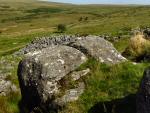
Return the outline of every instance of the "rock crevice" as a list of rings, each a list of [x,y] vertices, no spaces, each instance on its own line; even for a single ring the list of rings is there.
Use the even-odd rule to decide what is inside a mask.
[[[83,70],[79,71],[75,71],[81,64],[85,63],[88,59],[90,57],[94,58],[103,63],[111,64],[115,64],[127,60],[121,56],[119,52],[115,49],[111,43],[102,38],[97,36],[77,37],[66,36],[62,37],[49,38],[45,38],[34,41],[21,50],[17,54],[25,54],[25,58],[20,62],[18,69],[18,75],[22,96],[22,102],[25,107],[31,112],[35,112],[36,113],[40,110],[45,113],[58,112],[60,108],[64,106],[66,103],[71,102],[77,100],[80,95],[84,92],[85,87],[84,82],[80,81],[80,78],[87,75],[90,71],[90,69]]]

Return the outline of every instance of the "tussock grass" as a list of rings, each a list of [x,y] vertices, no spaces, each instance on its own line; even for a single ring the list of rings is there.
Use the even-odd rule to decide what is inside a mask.
[[[143,53],[143,49],[146,43],[147,43],[146,39],[144,39],[144,35],[140,34],[139,34],[137,35],[136,35],[130,39],[129,47],[131,50],[130,49],[131,53],[132,54],[136,56],[139,55]]]
[[[130,39],[129,44],[124,53],[123,53],[126,57],[130,57],[128,58],[134,60],[136,59],[140,57],[141,57],[142,60],[142,55],[144,58],[144,56],[149,54],[150,55],[148,51],[149,51],[150,45],[150,41],[146,39],[144,35],[141,33],[139,33],[137,34]]]

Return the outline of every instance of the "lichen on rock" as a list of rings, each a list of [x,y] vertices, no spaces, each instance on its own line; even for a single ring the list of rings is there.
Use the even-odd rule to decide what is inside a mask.
[[[25,58],[21,61],[18,67],[18,75],[22,96],[22,102],[24,106],[30,111],[28,112],[33,112],[37,113],[37,110],[40,110],[45,113],[58,112],[65,104],[69,102],[76,101],[83,92],[84,92],[85,86],[84,82],[80,80],[82,77],[87,75],[91,71],[88,68],[80,71],[75,70],[80,67],[80,65],[86,62],[91,57],[103,63],[111,64],[115,64],[126,60],[113,46],[111,43],[100,37],[96,36],[77,37],[73,36],[60,36],[53,38],[45,38],[34,41],[21,50],[16,54],[24,54]]]
[[[87,60],[86,56],[78,50],[71,47],[63,46],[53,46],[48,48],[44,49],[39,52],[35,52],[27,54],[25,59],[21,61],[18,70],[18,76],[19,78],[22,95],[22,99],[30,111],[35,107],[40,107],[40,109],[49,109],[46,105],[51,105],[53,104],[52,100],[54,101],[56,100],[52,98],[56,98],[56,95],[59,95],[60,91],[60,90],[63,86],[60,85],[59,82],[62,79],[68,74],[72,71],[74,70]],[[45,105],[44,108],[40,106],[42,105],[40,104]],[[55,109],[56,108],[52,108],[50,109]],[[55,104],[57,105],[56,101]]]

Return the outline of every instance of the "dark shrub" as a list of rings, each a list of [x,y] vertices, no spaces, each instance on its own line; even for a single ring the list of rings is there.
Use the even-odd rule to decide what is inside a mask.
[[[57,27],[58,32],[62,33],[66,31],[66,25],[62,24],[59,24]]]

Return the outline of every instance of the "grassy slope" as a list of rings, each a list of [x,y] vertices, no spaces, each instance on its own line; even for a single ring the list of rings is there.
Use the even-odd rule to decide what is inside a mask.
[[[135,96],[138,89],[141,78],[144,70],[149,64],[145,64],[143,63],[135,65],[130,62],[127,62],[111,66],[110,65],[102,64],[98,63],[95,59],[91,59],[81,66],[80,69],[85,69],[90,67],[91,71],[87,77],[82,78],[82,79],[86,84],[86,89],[85,91],[79,99],[78,101],[71,103],[69,103],[64,113],[136,113],[135,108],[131,108],[135,106]],[[129,99],[124,102],[125,97],[131,95],[135,95],[131,98],[132,100]],[[118,105],[119,104],[124,106],[122,107],[117,109]],[[97,109],[96,109],[95,105],[98,105]],[[114,107],[111,109],[110,105]],[[117,99],[121,99],[118,102]]]
[[[16,0],[12,2],[12,0],[1,0],[0,3],[0,52],[0,56],[8,55],[21,48],[24,46],[34,38],[38,36],[46,36],[51,34],[56,31],[56,26],[60,23],[67,24],[67,29],[66,33],[71,34],[77,34],[75,33],[84,34],[110,34],[115,35],[122,34],[126,34],[126,30],[127,31],[138,26],[149,26],[150,16],[150,6],[132,6],[98,5],[78,5],[62,4],[54,3],[40,2],[28,0]],[[130,63],[125,63],[117,65],[111,66],[100,64],[96,61],[92,59],[82,66],[80,67],[83,68],[89,67],[92,70],[88,77],[85,80],[87,88],[84,94],[80,97],[79,101],[74,103],[70,103],[66,112],[71,113],[84,113],[89,112],[91,107],[93,107],[95,103],[109,101],[115,99],[122,98],[127,95],[136,92],[140,80],[144,69],[148,64],[142,64],[134,65]],[[18,109],[17,104],[20,98],[20,94],[13,94],[8,97],[0,97],[0,112],[14,113],[18,113]],[[128,38],[126,38],[114,43],[116,48],[120,51],[124,50],[128,43]],[[9,79],[12,80],[17,85],[17,81],[16,70],[12,70],[12,74]],[[88,17],[88,21],[78,21],[80,17]],[[5,60],[12,61],[13,59],[9,57]],[[16,65],[15,69],[18,67]]]
[[[126,6],[104,5],[78,5],[64,4],[54,3],[40,2],[28,0],[27,1],[23,0],[19,1],[19,0],[12,1],[12,0],[4,0],[0,1],[0,33],[0,55],[5,54],[10,52],[8,51],[13,51],[23,46],[32,39],[35,35],[32,36],[32,34],[36,34],[38,37],[37,33],[39,34],[52,33],[56,31],[56,26],[61,23],[66,24],[68,29],[66,33],[73,34],[78,34],[76,33],[85,34],[108,34],[117,35],[121,33],[125,33],[126,31],[139,26],[149,26],[150,17],[149,12],[150,14],[150,6]],[[84,17],[82,18],[88,17],[88,21],[78,21],[80,17]],[[12,43],[19,43],[17,42],[22,42],[20,43],[15,45]],[[6,42],[7,38],[8,36],[9,42]],[[27,41],[23,42],[25,41],[23,40],[29,40]]]

